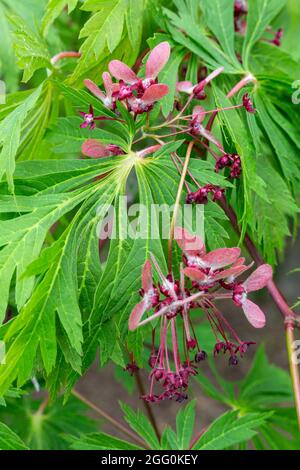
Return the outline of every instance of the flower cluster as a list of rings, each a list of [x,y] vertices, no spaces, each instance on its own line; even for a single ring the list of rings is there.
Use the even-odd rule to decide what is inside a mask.
[[[230,170],[230,177],[233,178],[239,178],[241,174],[241,160],[239,155],[237,154],[225,154],[217,160],[215,168],[217,173],[218,172],[225,168],[229,168]]]
[[[80,127],[89,127],[92,131],[96,126],[96,121],[120,119],[117,101],[134,115],[150,112],[155,102],[165,96],[169,89],[166,85],[158,83],[158,75],[168,61],[170,53],[170,45],[166,42],[162,42],[151,51],[145,65],[145,77],[140,77],[124,63],[118,60],[112,60],[109,64],[109,72],[103,72],[103,82],[105,91],[100,90],[98,86],[90,80],[85,80],[84,82],[89,91],[101,101],[104,106],[115,113],[115,117],[95,116],[91,105],[88,113],[80,112],[84,120]],[[248,94],[243,95],[243,103],[227,108],[208,110],[198,105],[194,106],[191,115],[185,115],[184,111],[193,100],[199,100],[203,101],[206,97],[206,87],[210,85],[211,81],[223,72],[224,68],[220,67],[210,73],[201,74],[199,82],[194,85],[188,81],[177,82],[177,93],[187,93],[189,98],[174,120],[174,126],[182,129],[174,133],[185,134],[192,137],[216,159],[216,172],[226,167],[230,167],[230,178],[238,178],[241,173],[241,161],[238,155],[228,155],[220,142],[204,124],[204,120],[207,115],[212,115],[217,112],[237,108],[245,108],[247,112],[254,113],[255,110]],[[123,150],[114,144],[104,145],[96,139],[87,139],[82,146],[82,153],[88,157],[97,158],[123,154]],[[203,187],[197,184],[198,188],[196,192],[189,191],[187,201],[202,204],[208,203],[208,194],[212,194],[212,200],[216,201],[222,198],[224,189],[208,184]],[[143,157],[149,154],[157,146],[153,146],[135,152]],[[207,143],[211,144],[217,148],[217,154]],[[119,81],[114,84],[112,76]],[[157,135],[159,142],[162,136]],[[184,121],[181,125],[180,120]]]
[[[170,53],[170,47],[168,42],[162,42],[153,49],[149,55],[145,68],[145,77],[139,77],[124,63],[118,60],[112,60],[109,64],[108,68],[110,73],[104,72],[102,77],[105,90],[105,93],[94,83],[90,80],[84,80],[85,85],[93,95],[100,99],[106,108],[116,111],[116,104],[119,100],[131,113],[138,114],[150,111],[155,103],[164,97],[168,92],[168,86],[164,84],[158,84],[158,75],[169,59]],[[113,83],[111,76],[117,79],[119,83]]]
[[[242,357],[253,342],[241,340],[215,304],[218,299],[231,299],[233,303],[242,309],[249,322],[256,328],[262,328],[265,324],[265,315],[259,307],[248,298],[249,293],[262,289],[272,279],[272,267],[266,264],[259,267],[243,283],[237,280],[238,276],[250,269],[252,265],[245,265],[245,259],[241,257],[239,248],[222,248],[207,253],[202,239],[177,226],[174,237],[182,251],[183,263],[180,270],[180,280],[175,279],[171,272],[165,277],[153,255],[152,261],[160,281],[155,284],[152,275],[152,263],[147,259],[142,271],[142,288],[140,292],[142,299],[132,311],[129,320],[129,329],[133,330],[150,322],[158,322],[156,327],[159,331],[159,347],[155,346],[155,334],[152,334],[152,351],[149,359],[150,371],[150,393],[142,398],[150,402],[157,403],[166,399],[172,399],[181,402],[186,399],[190,376],[197,375],[197,365],[207,357],[207,353],[201,349],[191,317],[191,311],[200,308],[205,314],[215,336],[216,341],[213,352],[214,356],[221,352],[229,354],[229,365],[238,364],[238,356]],[[181,326],[183,330],[184,344],[180,351],[178,339],[178,330]],[[156,385],[162,389],[158,393],[154,392]],[[143,318],[146,312],[153,311],[147,318]]]
[[[224,189],[219,187],[212,184],[208,184],[203,187],[201,187],[195,192],[190,192],[187,196],[186,200],[187,204],[193,204],[191,203],[202,204],[207,204],[208,200],[208,195],[212,193],[212,199],[214,202],[221,199],[223,196],[225,190]]]
[[[170,47],[168,42],[162,42],[155,47],[150,53],[145,66],[145,77],[139,77],[125,64],[118,60],[114,60],[109,63],[109,72],[104,72],[102,76],[105,93],[95,83],[88,79],[84,80],[85,87],[97,98],[101,101],[104,106],[115,113],[117,117],[95,116],[93,108],[91,105],[88,114],[80,110],[80,114],[83,118],[83,122],[79,127],[84,128],[89,127],[90,131],[96,128],[96,121],[109,120],[118,120],[119,112],[117,108],[117,102],[120,102],[127,110],[135,115],[147,113],[153,109],[154,104],[165,96],[169,90],[167,85],[163,84],[158,84],[158,75],[169,59],[170,53]],[[90,157],[99,158],[105,156],[122,154],[119,150],[110,148],[113,146],[104,146],[96,140],[90,139],[83,144],[82,150],[83,154]],[[113,83],[112,76],[119,81],[117,83]]]

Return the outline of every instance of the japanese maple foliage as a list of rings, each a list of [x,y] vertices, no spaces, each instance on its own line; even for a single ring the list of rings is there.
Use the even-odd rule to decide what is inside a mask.
[[[299,43],[300,8],[297,0],[67,0],[30,0],[30,9],[22,1],[0,3],[1,42],[0,47],[0,449],[87,449],[150,450],[271,449],[299,449],[300,397],[297,338],[299,328],[298,301],[291,307],[278,286],[288,240],[297,235],[299,218],[300,170],[299,101],[300,54],[295,45]],[[289,370],[275,366],[267,357],[278,359],[285,334]],[[214,400],[226,411],[208,426],[203,426],[216,412]],[[102,432],[103,419],[118,431],[112,436]],[[101,424],[85,416],[88,407],[101,416]],[[136,411],[127,405],[127,390],[134,394]],[[120,403],[126,425],[119,422],[116,400]],[[166,423],[167,412],[177,429]],[[271,301],[280,313],[271,311]],[[93,388],[93,398],[84,396]],[[196,421],[196,407],[202,413]],[[296,264],[296,244],[292,260]],[[99,368],[90,368],[96,360]]]

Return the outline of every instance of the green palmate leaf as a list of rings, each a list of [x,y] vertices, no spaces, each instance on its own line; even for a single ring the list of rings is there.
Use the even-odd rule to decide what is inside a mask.
[[[80,37],[85,38],[80,50],[83,54],[70,80],[71,83],[79,83],[84,78],[88,77],[96,81],[101,79],[101,74],[107,67],[109,61],[113,58],[118,58],[132,66],[138,55],[144,27],[146,28],[149,36],[153,33],[154,17],[161,4],[168,1],[159,2],[158,0],[139,0],[139,2],[134,2],[134,0],[86,0],[81,8],[86,11],[92,12],[90,19],[86,22],[80,33]]]
[[[42,159],[48,155],[42,145],[42,141],[49,122],[50,118],[54,116],[53,108],[54,88],[50,80],[45,80],[40,86],[40,92],[38,97],[30,105],[27,115],[24,108],[30,99],[32,91],[20,92],[12,94],[7,96],[6,104],[0,107],[0,115],[3,120],[10,115],[14,118],[17,114],[22,122],[17,127],[20,131],[20,135],[16,141],[16,150],[15,158],[19,160]],[[17,112],[18,106],[21,106],[20,113]],[[24,119],[22,119],[22,115],[24,111]],[[12,122],[10,125],[13,126]]]
[[[237,60],[234,45],[234,19],[233,15],[234,7],[234,0],[205,0],[200,3],[204,14],[204,19],[208,27],[218,40],[225,53],[227,54],[233,64],[235,64],[237,68],[241,68]]]
[[[84,435],[80,438],[67,437],[70,442],[70,447],[75,450],[133,450],[141,450],[142,448],[123,440],[114,437],[104,433],[94,433],[90,434]]]
[[[23,215],[2,223],[2,244],[12,243],[15,247],[13,251],[7,246],[1,252],[3,264],[5,284],[3,285],[4,293],[0,298],[5,299],[15,264],[19,270],[19,277],[17,301],[21,307],[32,290],[34,273],[43,275],[26,305],[6,333],[6,340],[10,345],[7,354],[7,363],[1,367],[1,386],[5,389],[10,381],[17,377],[20,383],[24,383],[30,376],[38,346],[47,374],[51,371],[55,363],[57,352],[56,325],[56,313],[61,324],[60,341],[67,362],[79,372],[82,336],[81,329],[81,315],[78,304],[77,281],[76,273],[77,265],[77,247],[86,242],[82,237],[87,233],[83,229],[96,224],[104,215],[105,204],[109,204],[118,188],[117,182],[122,179],[117,171],[95,185],[63,195],[49,195],[45,198],[34,198],[39,206],[32,208],[31,196],[25,210],[33,209],[32,213]],[[69,226],[54,245],[42,253],[40,260],[34,262],[26,273],[28,277],[21,277],[30,262],[37,258],[47,231],[60,216],[80,204],[82,206]],[[55,184],[53,172],[49,182],[58,190],[64,188],[71,188],[104,172],[109,168],[101,161],[101,168],[87,175],[81,174],[78,179],[73,173],[72,184],[66,179]],[[11,211],[15,211],[18,206],[17,195],[12,201]],[[31,249],[22,250],[28,242]],[[118,161],[114,160],[114,168],[118,167]],[[18,225],[18,230],[14,230],[14,223]],[[20,202],[23,207],[25,203],[23,198]],[[103,208],[97,212],[98,204]],[[62,170],[66,162],[61,162]],[[16,257],[17,249],[21,251]],[[68,173],[63,176],[68,178]]]
[[[273,182],[268,191],[269,203],[259,198],[255,198],[254,203],[254,212],[257,216],[252,224],[252,229],[268,262],[275,264],[277,252],[282,253],[285,245],[285,238],[290,235],[290,220],[296,217],[299,212],[299,209],[288,187],[286,182],[276,171],[270,163],[266,160],[259,170],[259,174],[267,184],[271,181]]]
[[[159,449],[160,445],[154,430],[152,426],[144,414],[139,411],[135,412],[134,410],[124,403],[120,403],[121,408],[125,414],[124,418],[135,432],[144,439],[147,444],[149,444],[152,449]]]
[[[41,29],[43,36],[46,36],[48,32],[50,27],[55,20],[61,13],[66,6],[68,7],[68,13],[70,14],[75,8],[79,0],[48,0],[48,2],[45,13],[43,18],[42,23]]]
[[[249,67],[251,71],[257,79],[262,81],[262,85],[265,90],[268,91],[268,85],[272,82],[281,82],[287,85],[288,87],[287,93],[290,94],[291,83],[298,79],[300,71],[300,64],[288,53],[284,50],[266,42],[259,42],[254,46],[249,59]],[[274,94],[272,98],[275,98]]]
[[[182,6],[178,11],[178,15],[171,11],[166,9],[164,11],[170,23],[167,27],[175,41],[188,49],[195,54],[203,59],[209,68],[217,68],[221,66],[224,66],[226,72],[233,73],[242,68],[235,59],[233,66],[230,57],[222,50],[218,44],[207,36],[202,24],[199,24],[195,16],[190,13],[188,3],[182,2]],[[211,23],[211,17],[209,17],[209,22],[214,29],[216,25]],[[181,31],[184,31],[184,35]]]
[[[249,63],[249,58],[252,48],[257,41],[261,38],[264,33],[266,28],[283,7],[285,3],[285,0],[254,0],[249,3],[249,11],[247,17],[247,27],[246,34],[243,47],[243,62],[246,69],[248,69]]]
[[[254,361],[246,377],[241,381],[233,383],[221,377],[212,362],[210,364],[219,386],[217,389],[207,377],[200,372],[196,378],[208,395],[214,399],[225,404],[230,408],[240,410],[241,416],[246,417],[254,413],[266,418],[256,429],[257,433],[251,437],[251,445],[258,449],[296,449],[300,442],[292,436],[297,435],[297,420],[295,410],[287,407],[293,400],[290,377],[286,371],[270,364],[265,354],[264,347],[260,347],[255,356]],[[244,441],[243,447],[244,449],[246,444]]]
[[[0,422],[0,450],[28,450],[27,446],[23,443],[21,439],[8,427],[4,424]]]
[[[282,172],[286,179],[292,183],[300,179],[300,168],[298,154],[298,149],[290,141],[285,134],[285,129],[282,129],[282,124],[285,128],[285,120],[274,107],[268,98],[264,93],[257,93],[255,97],[255,103],[258,109],[261,122],[269,138],[271,144],[274,148],[278,157]],[[288,122],[286,126],[290,126]]]
[[[128,0],[126,11],[126,24],[128,32],[129,39],[131,44],[133,48],[138,47],[141,41],[143,28],[143,23],[141,20],[143,17],[144,12],[147,4],[147,0],[141,0],[137,2],[134,0]]]
[[[300,441],[298,429],[296,413],[293,408],[278,408],[270,418],[268,426],[263,425],[260,431],[260,435],[266,443],[265,448],[273,450],[295,450],[299,449]]]
[[[0,180],[6,174],[8,181],[10,190],[13,191],[14,186],[12,177],[15,169],[15,157],[17,153],[21,137],[21,129],[26,120],[28,114],[34,107],[42,91],[42,86],[40,85],[28,98],[3,120],[0,125],[0,141],[2,148],[0,155]]]
[[[212,423],[208,429],[200,438],[193,447],[194,450],[222,450],[246,441],[252,438],[257,433],[256,429],[260,426],[270,417],[272,413],[249,413],[241,417],[237,411],[229,411]]]
[[[16,268],[17,271],[16,290],[15,294],[17,306],[21,308],[29,297],[35,280],[31,277],[27,278],[23,276],[28,265],[37,258],[42,247],[47,232],[50,228],[61,216],[74,208],[88,196],[89,192],[78,192],[71,194],[49,195],[41,197],[30,196],[26,197],[14,197],[8,198],[4,196],[2,210],[9,212],[24,212],[24,214],[12,219],[1,222],[2,235],[0,243],[3,248],[1,252],[0,270],[2,282],[1,289],[1,316],[5,312],[11,280]]]
[[[43,39],[35,34],[19,16],[11,16],[10,21],[12,25],[14,34],[13,37],[13,46],[15,50],[18,61],[18,66],[24,70],[22,81],[28,82],[33,75],[35,71],[41,68],[52,68],[49,51]]]
[[[188,449],[193,435],[193,431],[196,412],[195,409],[196,405],[196,401],[194,400],[187,405],[177,413],[176,420],[177,439],[178,445],[178,450],[184,450]]]
[[[162,434],[161,439],[161,449],[164,450],[178,450],[177,436],[173,429],[168,426],[166,426]]]
[[[44,408],[44,403],[29,396],[25,396],[20,399],[7,399],[7,408],[0,410],[1,421],[8,422],[13,431],[17,433],[27,446],[32,450],[63,450],[68,448],[68,442],[62,437],[70,433],[76,438],[85,433],[91,433],[97,430],[97,423],[86,416],[87,407],[74,397],[70,397],[67,403],[63,406],[62,398]]]
[[[79,61],[74,73],[74,77],[79,77],[83,72],[87,72],[92,65],[94,61],[98,62],[105,56],[107,48],[110,53],[115,50],[121,40],[123,32],[127,4],[127,0],[114,0],[109,2],[105,1],[92,2],[87,0],[82,8],[85,10],[94,12],[93,16],[86,23],[80,33],[80,38],[86,38],[80,50],[82,57]]]

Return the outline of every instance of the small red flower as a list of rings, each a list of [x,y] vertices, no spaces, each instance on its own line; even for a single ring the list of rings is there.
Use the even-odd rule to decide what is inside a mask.
[[[133,96],[128,99],[129,109],[135,113],[135,114],[139,114],[150,111],[153,107],[154,103],[158,101],[168,94],[169,89],[167,85],[161,84],[154,84],[149,87],[146,90],[140,98]]]
[[[124,153],[122,149],[119,147],[113,144],[105,145],[95,139],[87,139],[82,145],[82,153],[86,156],[94,158],[99,158],[114,155],[119,155]]]
[[[80,128],[85,128],[89,127],[91,131],[92,130],[95,129],[96,126],[95,121],[99,120],[103,120],[106,119],[106,118],[102,116],[97,116],[97,118],[94,114],[93,106],[91,104],[89,108],[89,113],[86,113],[82,111],[79,112],[79,114],[83,117],[84,121],[80,126]]]
[[[151,263],[148,259],[143,266],[142,275],[142,289],[141,293],[144,299],[136,305],[131,314],[129,320],[129,330],[134,330],[137,328],[140,321],[144,313],[148,310],[154,307],[158,304],[159,300],[159,294],[157,288],[153,284]]]
[[[115,109],[115,100],[113,96],[119,89],[119,85],[113,83],[110,75],[108,72],[104,72],[102,76],[104,88],[106,93],[103,93],[100,89],[95,83],[88,79],[84,80],[85,85],[93,95],[100,99],[106,108]]]
[[[121,83],[130,85],[130,90],[137,90],[141,96],[151,85],[156,83],[157,76],[169,60],[170,52],[170,46],[168,42],[163,42],[159,44],[150,52],[149,57],[146,63],[146,73],[144,78],[140,78],[124,63],[118,60],[114,60],[109,63],[109,69],[111,73],[116,79],[121,81]]]
[[[184,92],[190,95],[194,95],[195,99],[202,100],[206,99],[205,87],[216,77],[221,73],[223,72],[224,68],[225,67],[220,67],[214,71],[205,78],[198,83],[199,84],[194,85],[189,81],[184,81],[178,82],[176,88],[178,92]]]
[[[265,316],[260,307],[248,299],[248,293],[260,290],[265,287],[272,278],[272,268],[269,264],[264,264],[255,270],[248,278],[244,283],[238,285],[234,288],[233,295],[233,299],[236,304],[242,308],[249,322],[256,328],[261,328],[265,326],[266,321]]]

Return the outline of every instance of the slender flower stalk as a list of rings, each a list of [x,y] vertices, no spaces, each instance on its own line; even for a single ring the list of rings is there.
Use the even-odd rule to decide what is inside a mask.
[[[180,180],[174,207],[174,210],[171,222],[169,239],[168,244],[168,264],[169,272],[173,271],[172,270],[172,245],[174,237],[174,230],[179,209],[181,196],[185,180],[188,168],[189,161],[194,144],[193,140],[188,146]]]
[[[175,400],[180,403],[186,399],[190,376],[197,375],[197,365],[207,357],[207,353],[200,349],[190,314],[191,309],[201,308],[205,313],[216,339],[214,350],[215,356],[221,353],[229,353],[229,366],[238,365],[239,357],[243,357],[253,342],[241,340],[215,303],[219,298],[231,300],[242,309],[249,322],[256,328],[262,328],[265,323],[265,317],[259,306],[253,303],[247,296],[252,292],[264,288],[272,276],[272,268],[268,265],[263,265],[258,268],[243,282],[238,282],[236,278],[251,267],[244,264],[244,258],[240,258],[240,248],[223,248],[208,252],[200,238],[192,235],[183,228],[177,226],[174,231],[174,237],[183,254],[184,267],[180,264],[180,279],[176,280],[171,270],[166,277],[152,254],[151,256],[153,265],[162,283],[155,286],[152,276],[151,262],[147,259],[142,270],[142,301],[137,304],[132,311],[129,320],[129,329],[134,330],[151,322],[155,324],[160,323],[160,343],[157,352],[154,343],[155,336],[152,332],[152,351],[148,362],[152,370],[150,374],[150,394],[141,396],[145,401],[151,403],[158,403],[166,399]],[[177,330],[183,326],[183,352],[179,347]],[[197,348],[193,360],[190,356],[190,352]],[[170,350],[167,342],[168,332],[171,340]],[[152,308],[155,312],[143,318]],[[161,393],[156,393],[155,388],[162,388]],[[223,290],[231,292],[226,295]],[[181,317],[182,323],[177,319]]]
[[[79,58],[81,57],[81,53],[80,52],[72,51],[65,51],[57,54],[51,58],[51,64],[54,65],[61,60],[67,58]]]

